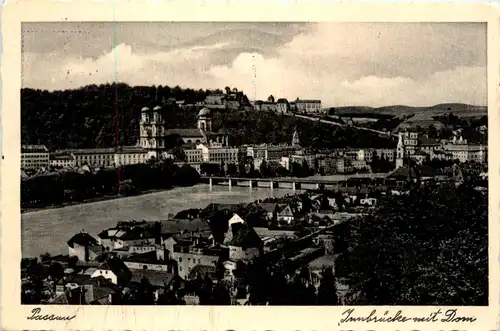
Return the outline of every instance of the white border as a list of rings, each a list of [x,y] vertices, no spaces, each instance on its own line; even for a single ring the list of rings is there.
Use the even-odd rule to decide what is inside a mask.
[[[91,330],[314,330],[348,329],[365,330],[382,330],[393,328],[400,330],[455,330],[459,329],[498,330],[499,297],[498,256],[499,241],[498,230],[499,182],[498,131],[497,91],[499,70],[498,43],[499,24],[497,6],[484,4],[373,4],[345,3],[337,4],[297,2],[292,4],[278,3],[250,3],[173,1],[166,3],[149,3],[141,1],[99,2],[74,1],[69,3],[39,0],[5,4],[2,13],[3,48],[1,72],[2,76],[2,151],[5,158],[1,164],[2,284],[2,328],[9,330],[54,330],[58,329]],[[471,21],[488,23],[489,160],[490,178],[489,243],[490,265],[490,307],[456,307],[460,315],[474,316],[478,320],[473,324],[415,323],[371,324],[363,323],[338,325],[342,313],[347,307],[152,307],[43,306],[43,311],[50,314],[69,315],[77,314],[76,318],[69,322],[32,321],[26,319],[33,306],[20,306],[20,262],[21,258],[20,221],[20,144],[21,22],[53,21],[57,22],[84,21],[291,21],[388,22],[458,22]],[[357,315],[368,314],[372,309],[396,311],[401,309],[406,316],[427,316],[438,308],[444,310],[452,307],[356,307]]]

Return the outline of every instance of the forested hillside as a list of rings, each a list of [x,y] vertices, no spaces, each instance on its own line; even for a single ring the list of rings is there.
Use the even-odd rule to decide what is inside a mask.
[[[198,107],[180,109],[177,105],[166,102],[170,97],[191,104],[204,100],[209,93],[223,93],[219,90],[210,91],[163,87],[133,87],[123,84],[109,84],[107,85],[91,85],[76,90],[56,91],[52,92],[29,89],[21,89],[21,102],[22,144],[44,144],[50,149],[110,147],[119,145],[135,145],[138,138],[140,110],[145,106],[152,108],[158,104],[162,104],[167,128],[195,128]],[[230,110],[213,111],[213,126],[215,131],[223,127],[231,133],[234,144],[290,143],[293,132],[297,127],[303,146],[311,146],[317,149],[349,146],[356,147],[386,147],[393,146],[394,142],[386,138],[348,128],[341,128],[325,125],[269,112],[262,112]]]

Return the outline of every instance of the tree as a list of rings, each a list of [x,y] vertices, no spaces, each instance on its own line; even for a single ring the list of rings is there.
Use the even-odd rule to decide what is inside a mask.
[[[48,272],[52,279],[57,280],[63,277],[64,275],[64,269],[60,263],[54,262],[49,267]]]
[[[220,282],[216,285],[216,286],[213,292],[212,301],[212,305],[229,305],[231,304],[231,300],[230,293],[228,288],[224,283]]]
[[[318,305],[338,305],[338,298],[336,285],[336,281],[331,267],[323,269],[320,285],[318,291]]]
[[[132,290],[127,294],[129,295],[123,297],[123,305],[155,305],[155,299],[152,286],[148,279],[144,277],[138,285],[134,286]]]
[[[349,223],[344,235],[347,239],[348,250],[343,252],[336,261],[336,275],[346,279],[346,285],[350,288],[348,296],[351,304],[391,305],[488,305],[488,207],[487,196],[465,184],[458,187],[442,187],[422,186],[417,190],[411,190],[409,195],[387,197],[375,214],[358,218]]]
[[[265,178],[265,177],[269,177],[270,173],[269,167],[266,161],[264,160],[263,160],[260,165],[259,169],[261,176]]]
[[[42,263],[49,262],[51,259],[51,255],[47,252],[40,255],[40,260]]]
[[[303,160],[302,165],[302,177],[306,177],[310,175],[310,169],[308,164],[306,160]]]
[[[292,162],[290,165],[291,171],[291,175],[294,177],[301,177],[303,173],[302,167],[299,163],[295,162]]]
[[[230,176],[236,176],[238,171],[237,166],[235,164],[229,163],[227,166],[227,175]]]
[[[200,168],[201,172],[209,176],[219,175],[220,173],[220,167],[218,164],[208,163],[202,163],[200,166]]]

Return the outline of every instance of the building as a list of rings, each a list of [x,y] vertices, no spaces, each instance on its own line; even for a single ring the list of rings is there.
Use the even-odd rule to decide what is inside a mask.
[[[382,149],[376,149],[372,150],[372,158],[375,153],[378,156],[376,157],[382,158],[388,161],[393,162],[394,162],[395,158],[396,150],[394,149],[388,148],[384,148]],[[369,162],[373,161],[371,159],[369,160],[367,159],[368,163]]]
[[[407,155],[410,155],[414,153],[417,148],[419,144],[419,135],[417,132],[413,131],[402,131],[404,132],[399,132],[399,136],[401,136],[402,134],[403,143],[405,147],[405,151]]]
[[[256,146],[246,146],[246,156],[250,157],[254,159],[262,159],[266,161],[272,161],[279,162],[282,157],[289,157],[297,152],[300,147],[296,146],[284,145],[258,145]]]
[[[212,132],[212,123],[211,112],[209,108],[204,108],[200,110],[198,115],[197,128],[187,129],[171,129],[165,130],[165,136],[179,136],[183,142],[188,144],[195,143],[195,144],[200,143],[208,144],[215,143],[220,144],[223,146],[229,146],[229,136],[226,130],[222,128],[216,132]]]
[[[280,209],[277,214],[277,220],[278,224],[285,225],[290,225],[294,222],[295,218],[295,214],[293,209],[290,204],[286,205],[281,208]]]
[[[336,172],[340,174],[347,173],[352,173],[354,170],[354,168],[352,164],[352,160],[349,158],[345,156],[341,156],[343,157],[336,158]]]
[[[292,141],[292,146],[295,147],[301,147],[299,134],[298,133],[297,129],[296,128],[293,134]]]
[[[68,150],[65,152],[71,153],[75,159],[75,163],[77,167],[81,167],[85,165],[96,167],[111,167],[115,166],[115,148],[97,148],[93,149],[84,149]]]
[[[21,145],[21,170],[35,170],[43,168],[47,168],[50,164],[49,151],[45,145]]]
[[[180,277],[184,279],[189,275],[196,266],[200,266],[215,267],[224,251],[221,248],[214,246],[212,240],[205,240],[209,238],[194,237],[186,238],[172,236],[164,240],[165,247],[172,247],[171,258],[177,263],[177,272]]]
[[[229,164],[238,164],[239,160],[240,153],[240,149],[236,147],[230,147],[203,145],[205,144],[198,144],[195,148],[201,151],[201,161],[209,163],[219,163],[223,162]]]
[[[142,163],[146,163],[149,158],[149,155],[147,150],[143,148],[139,147],[131,146],[125,146],[117,149],[114,155],[114,163],[116,166],[125,165],[137,164]]]
[[[66,153],[62,152],[64,153],[59,153],[51,154],[50,157],[50,165],[54,167],[68,168],[72,168],[76,166],[75,156],[70,153]]]
[[[435,139],[427,137],[429,136],[427,135],[422,135],[420,136],[419,137],[419,149],[429,154],[434,151],[442,149],[442,144]]]
[[[278,204],[274,203],[260,203],[259,206],[261,208],[265,211],[268,222],[272,222],[273,223],[277,221],[277,216],[279,208],[278,209]]]
[[[83,230],[80,233],[76,234],[67,242],[68,247],[68,251],[69,256],[75,256],[79,259],[77,260],[86,262],[94,260],[97,256],[101,254],[103,250],[102,246],[99,245],[97,240]]]
[[[204,102],[206,106],[216,108],[225,108],[226,106],[226,95],[224,94],[210,94],[212,95],[207,95]]]
[[[406,155],[405,151],[404,136],[402,132],[400,132],[398,136],[399,140],[398,141],[396,152],[397,153],[396,162],[396,169],[400,168],[404,166],[404,159]]]
[[[154,245],[156,241],[156,234],[146,227],[146,223],[132,222],[119,223],[117,226],[103,231],[98,234],[98,244],[103,246],[107,251],[111,251],[127,247],[125,248],[138,245],[144,246],[145,245]]]
[[[265,101],[257,100],[254,105],[254,109],[257,111],[269,111],[276,112],[278,108],[277,104],[273,101],[274,102],[266,101]]]
[[[160,158],[163,150],[165,149],[165,122],[163,116],[162,109],[160,106],[156,106],[151,110],[147,107],[142,108],[140,122],[139,124],[140,128],[139,146],[147,151],[148,158],[154,157],[155,158]]]
[[[132,277],[132,273],[124,263],[124,262],[117,258],[111,257],[105,262],[100,265],[94,272],[91,276],[91,278],[102,277],[109,280],[116,285],[124,285],[128,283]]]
[[[203,161],[203,152],[201,148],[195,148],[197,147],[193,148],[184,149],[184,152],[187,164],[188,163],[202,163]]]
[[[175,264],[170,262],[169,257],[169,252],[165,253],[164,248],[159,247],[154,250],[148,252],[137,254],[132,255],[128,257],[123,260],[124,264],[131,270],[150,270],[167,272],[172,273],[176,272],[176,268]]]
[[[295,102],[296,111],[299,113],[315,114],[319,114],[322,113],[321,102],[321,100],[301,100],[297,98]]]
[[[247,224],[241,217],[236,214],[228,221],[229,225],[229,228],[224,238],[223,245],[229,249],[229,261],[240,261],[247,262],[259,256],[263,253],[263,243],[261,239],[252,227]]]
[[[144,278],[148,280],[153,289],[154,297],[155,301],[157,301],[161,295],[167,291],[171,291],[175,289],[176,285],[179,286],[183,283],[179,276],[174,273],[169,272],[152,270],[144,269],[135,269],[131,270],[132,276],[130,282],[139,286]]]
[[[411,157],[418,165],[422,165],[429,156],[429,154],[428,154],[422,150],[418,150],[416,151],[411,156]]]
[[[276,106],[276,110],[277,112],[286,113],[290,112],[290,107],[287,99],[283,98],[281,98],[277,100]]]
[[[443,147],[444,151],[452,154],[452,159],[457,159],[461,162],[474,161],[480,163],[487,163],[487,146],[480,144],[469,144],[461,136],[458,140],[455,136],[452,141],[445,143]]]

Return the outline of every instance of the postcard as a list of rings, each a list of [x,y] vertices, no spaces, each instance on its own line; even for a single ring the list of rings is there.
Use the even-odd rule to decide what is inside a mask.
[[[496,6],[483,4],[385,4],[149,2],[65,2],[23,1],[7,3],[2,11],[2,190],[2,327],[8,330],[355,330],[494,330],[499,322],[498,152],[499,12]]]

